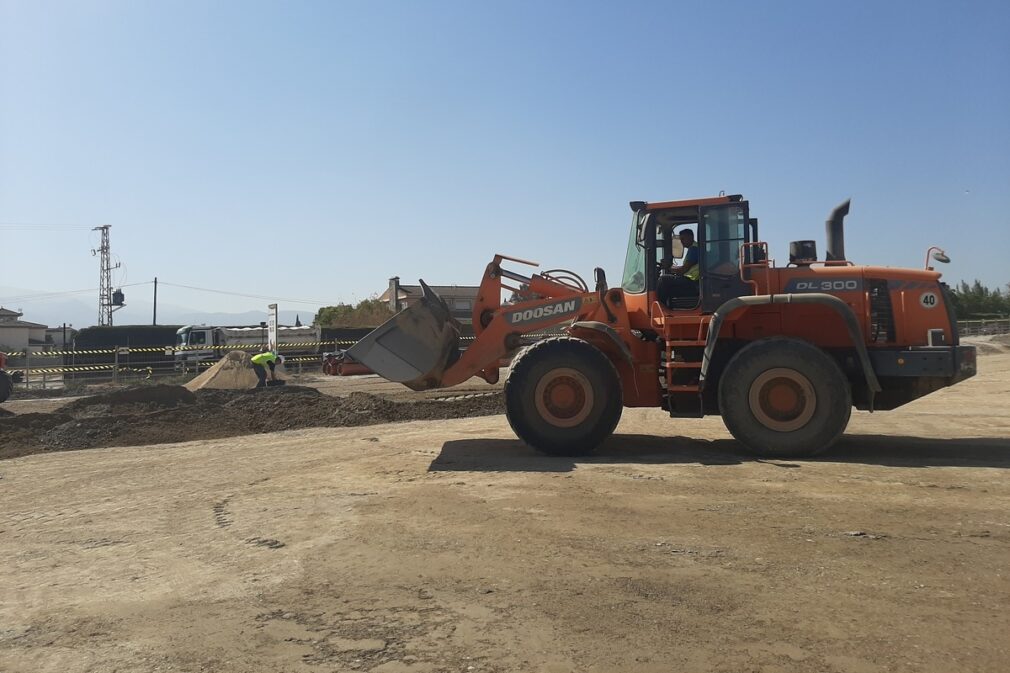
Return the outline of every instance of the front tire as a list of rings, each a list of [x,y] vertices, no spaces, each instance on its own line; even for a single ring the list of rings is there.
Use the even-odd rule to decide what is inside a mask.
[[[755,454],[768,457],[794,457],[815,455],[827,449],[841,436],[850,418],[852,405],[849,382],[835,361],[820,349],[805,341],[787,338],[772,338],[752,343],[740,350],[728,363],[720,378],[719,389],[719,406],[724,422],[733,436]]]
[[[623,407],[619,375],[610,360],[599,350],[587,342],[572,337],[559,337],[541,341],[526,348],[517,355],[504,386],[507,417],[515,433],[528,444],[545,453],[568,456],[588,454],[611,434],[619,421]]]

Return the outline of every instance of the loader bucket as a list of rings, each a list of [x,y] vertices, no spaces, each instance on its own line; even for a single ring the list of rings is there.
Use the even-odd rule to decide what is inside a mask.
[[[452,318],[445,302],[421,280],[423,294],[420,300],[401,311],[348,349],[347,354],[356,361],[388,380],[401,383],[414,390],[422,390],[439,387],[445,370],[459,358],[459,323]]]

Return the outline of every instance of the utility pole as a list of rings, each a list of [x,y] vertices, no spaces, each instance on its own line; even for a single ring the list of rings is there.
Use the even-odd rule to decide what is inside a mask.
[[[113,325],[112,314],[114,310],[111,282],[111,269],[120,267],[119,262],[115,266],[111,265],[109,234],[110,225],[103,225],[92,229],[101,232],[101,243],[98,250],[92,250],[92,255],[100,257],[99,317],[98,326],[109,326]]]
[[[153,325],[156,326],[157,324],[157,302],[158,280],[156,276],[154,279],[154,288],[153,311]]]

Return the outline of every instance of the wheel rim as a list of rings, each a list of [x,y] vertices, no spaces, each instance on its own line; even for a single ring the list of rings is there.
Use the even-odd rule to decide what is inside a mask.
[[[535,403],[538,414],[547,422],[557,427],[568,428],[582,423],[589,415],[593,407],[594,397],[592,386],[586,376],[577,370],[570,368],[557,368],[546,373],[538,382],[535,392]]]
[[[816,396],[813,386],[807,377],[795,370],[787,368],[773,368],[762,373],[752,382],[749,392],[749,403],[751,411],[758,422],[770,429],[781,432],[790,432],[802,428],[809,422],[816,410]]]

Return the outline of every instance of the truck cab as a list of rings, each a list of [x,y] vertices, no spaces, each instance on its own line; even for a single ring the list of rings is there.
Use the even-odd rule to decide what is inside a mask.
[[[215,328],[204,325],[188,325],[179,329],[176,334],[175,352],[176,368],[184,370],[190,365],[214,357],[214,351],[212,346],[216,345],[214,337]]]

